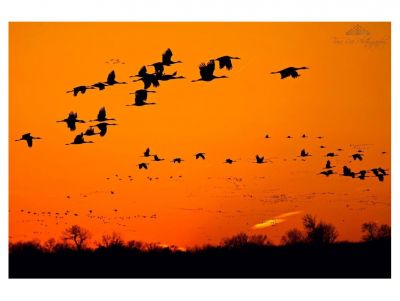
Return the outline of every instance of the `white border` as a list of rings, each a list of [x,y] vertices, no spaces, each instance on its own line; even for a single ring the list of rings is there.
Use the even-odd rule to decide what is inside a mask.
[[[8,260],[7,256],[8,236],[8,66],[8,21],[15,21],[392,21],[392,83],[396,83],[399,78],[399,18],[397,1],[374,1],[370,0],[356,1],[289,0],[279,1],[222,1],[204,0],[200,1],[156,0],[149,1],[93,0],[42,1],[2,0],[0,4],[0,59],[1,124],[1,160],[0,245],[0,295],[2,300],[82,300],[86,298],[93,300],[133,300],[137,299],[216,300],[255,300],[277,299],[306,300],[339,300],[343,298],[361,300],[394,300],[399,294],[399,208],[398,204],[399,188],[393,184],[398,181],[399,159],[399,121],[394,117],[399,116],[399,92],[396,85],[392,85],[392,216],[393,244],[392,259],[393,265],[392,280],[67,280],[37,280],[7,280]]]

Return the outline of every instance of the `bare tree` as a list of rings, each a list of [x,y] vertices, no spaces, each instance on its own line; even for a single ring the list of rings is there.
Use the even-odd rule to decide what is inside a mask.
[[[239,233],[239,234],[232,236],[233,237],[223,239],[221,243],[223,247],[234,248],[240,248],[246,245],[248,241],[248,235],[245,233]]]
[[[63,235],[63,240],[68,241],[72,241],[75,245],[77,250],[80,251],[84,246],[86,241],[90,238],[90,234],[88,230],[77,225],[72,225],[72,226],[64,230]]]
[[[120,234],[114,231],[111,235],[107,234],[104,234],[102,237],[102,242],[98,245],[100,246],[108,248],[115,247],[120,247],[124,246],[124,242]]]
[[[296,228],[294,228],[290,230],[286,232],[286,233],[282,238],[282,244],[287,245],[291,245],[298,244],[304,242],[305,238],[302,232]]]
[[[316,218],[308,214],[303,217],[303,225],[306,231],[306,238],[307,242],[317,244],[327,244],[335,242],[338,235],[336,228],[332,224],[328,224],[324,222],[320,221],[319,223],[316,222]]]
[[[390,226],[386,224],[382,224],[381,226],[378,226],[378,224],[374,222],[367,222],[362,225],[361,229],[364,234],[361,238],[365,241],[372,241],[385,239],[389,239],[391,236],[391,228]]]

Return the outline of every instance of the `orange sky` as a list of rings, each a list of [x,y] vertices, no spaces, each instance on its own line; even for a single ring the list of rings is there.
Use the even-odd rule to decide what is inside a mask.
[[[328,178],[318,174],[325,165],[327,152],[342,148],[340,155],[331,160],[339,173],[345,164],[356,170],[379,167],[390,169],[390,23],[360,23],[370,35],[345,35],[357,23],[10,23],[9,154],[10,240],[59,238],[63,229],[72,224],[79,224],[92,232],[94,242],[104,233],[119,232],[124,238],[184,246],[218,243],[222,238],[241,232],[266,234],[277,244],[283,233],[293,227],[300,227],[303,213],[310,213],[337,226],[340,240],[360,240],[360,225],[367,220],[390,224],[390,176],[382,183],[372,176],[364,181],[334,175]],[[173,59],[184,63],[166,67],[167,74],[176,71],[186,79],[164,82],[148,98],[157,105],[144,107],[126,107],[134,100],[129,93],[144,87],[141,82],[109,87],[103,91],[93,90],[76,97],[64,92],[76,86],[105,81],[110,70],[115,70],[118,81],[126,81],[144,65],[157,62],[168,47],[174,52]],[[65,146],[80,132],[86,130],[89,124],[78,124],[76,132],[70,132],[65,125],[55,121],[66,118],[70,111],[77,111],[79,119],[94,120],[101,105],[106,107],[108,116],[116,118],[118,126],[110,127],[106,137],[88,137],[94,144]],[[239,56],[232,71],[216,69],[215,75],[228,75],[228,79],[191,83],[199,77],[198,64],[223,55]],[[141,156],[147,146],[166,161],[151,163],[148,171],[138,170],[136,165],[145,160]],[[280,80],[279,76],[270,73],[290,66],[308,66],[310,70],[300,70],[300,78]],[[13,142],[26,132],[42,137],[30,150],[24,142]],[[256,224],[284,216],[274,227],[252,228]],[[364,161],[353,162],[350,155],[360,149],[365,152]],[[253,164],[255,154],[263,155],[272,162],[260,165]],[[313,155],[304,161],[297,157],[303,147]],[[196,161],[192,155],[204,151],[207,157],[205,161]],[[168,162],[178,155],[186,160],[180,166]],[[221,163],[228,157],[239,161],[232,165]],[[126,64],[105,63],[116,57]],[[310,138],[299,138],[305,132]],[[267,132],[272,138],[263,139]]]

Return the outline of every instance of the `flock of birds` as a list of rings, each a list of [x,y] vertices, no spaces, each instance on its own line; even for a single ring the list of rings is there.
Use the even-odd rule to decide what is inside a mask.
[[[133,82],[142,81],[144,86],[143,88],[130,93],[134,95],[134,102],[126,106],[137,106],[154,105],[154,102],[147,102],[148,94],[157,92],[148,88],[155,88],[159,87],[161,81],[165,81],[185,78],[182,76],[178,76],[176,71],[170,74],[165,73],[166,67],[183,62],[179,60],[176,61],[172,60],[173,52],[168,48],[162,55],[160,61],[147,65],[147,67],[151,67],[155,70],[150,74],[144,65],[136,75],[131,76]],[[85,140],[85,136],[93,136],[97,135],[104,137],[107,133],[108,126],[116,126],[116,118],[107,118],[106,107],[101,107],[96,118],[88,122],[96,122],[88,127],[87,130],[78,134],[72,142],[65,144],[68,145],[94,143],[94,141],[89,141]],[[217,60],[220,69],[232,70],[233,66],[232,61],[241,59],[237,57],[225,55],[211,60],[206,64],[202,62],[199,66],[200,78],[191,82],[204,81],[208,82],[217,79],[228,77],[224,75],[215,75],[215,65]],[[66,92],[75,95],[84,94],[89,90],[96,89],[100,91],[115,85],[128,84],[123,81],[117,81],[114,69],[108,75],[106,81],[100,81],[90,85],[79,85]],[[380,167],[355,172],[345,165],[343,171],[340,175],[353,178],[357,178],[364,180],[370,172],[381,181],[388,175],[387,171]],[[280,74],[281,80],[289,77],[296,78],[300,76],[298,71],[309,69],[308,67],[289,67],[279,71],[271,72],[271,74]],[[79,119],[77,112],[70,112],[66,118],[56,121],[65,123],[70,131],[76,131],[76,123],[86,123],[86,121]],[[328,177],[336,173],[334,170],[330,160],[327,160],[324,170],[319,173]],[[25,140],[30,148],[33,144],[33,140],[43,138],[33,136],[28,132],[15,141]],[[151,158],[156,162],[164,161],[166,159],[150,153],[150,148],[147,148],[143,154],[144,158]],[[269,162],[264,157],[257,154],[253,163],[262,164]],[[207,155],[203,152],[193,154],[196,160],[200,159],[205,160]],[[353,160],[363,160],[363,155],[361,151],[352,155]],[[149,162],[141,162],[137,165],[139,169],[149,169]],[[177,164],[183,163],[184,159],[180,157],[176,157],[171,160],[172,163]],[[300,153],[299,157],[303,158],[311,156],[304,148]],[[114,64],[123,63],[118,58],[105,62]],[[232,164],[238,161],[228,158],[223,163]],[[326,157],[334,157],[339,155],[333,153],[327,153]],[[265,139],[272,139],[267,133]],[[308,138],[304,133],[300,138]],[[293,137],[289,135],[285,138],[292,139]],[[318,136],[317,139],[322,139],[322,136]]]

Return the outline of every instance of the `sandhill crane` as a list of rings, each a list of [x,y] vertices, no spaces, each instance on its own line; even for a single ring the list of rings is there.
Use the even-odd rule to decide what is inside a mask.
[[[96,133],[94,127],[90,126],[84,133],[84,135],[89,136],[97,135],[100,133]]]
[[[358,172],[359,176],[358,178],[361,180],[364,180],[366,176],[367,171],[366,170],[362,170]]]
[[[107,81],[103,83],[106,84],[110,86],[117,84],[128,84],[125,82],[119,82],[115,80],[116,76],[115,71],[113,70],[108,74]]]
[[[99,110],[97,117],[97,119],[93,120],[89,120],[92,121],[97,121],[102,122],[110,120],[117,120],[113,118],[107,118],[106,115],[106,111],[105,107],[101,107]]]
[[[25,140],[27,143],[28,147],[32,147],[33,143],[33,139],[43,139],[39,137],[35,137],[31,136],[31,133],[25,133],[27,134],[23,134],[20,139],[14,140],[16,141],[20,141]]]
[[[72,91],[73,95],[73,96],[77,96],[79,94],[77,93],[85,94],[87,89],[95,89],[95,88],[91,86],[87,86],[81,85],[83,86],[78,86],[73,88],[73,89],[66,92],[67,93],[71,93]]]
[[[266,139],[270,139],[271,138],[268,133],[267,135],[266,133],[265,137]]]
[[[144,153],[144,157],[148,157],[152,156],[150,153],[150,148],[147,148]]]
[[[107,132],[107,127],[113,125],[118,125],[114,123],[101,122],[101,123],[96,124],[95,126],[99,128],[100,132],[101,133],[99,133],[101,137],[105,136]]]
[[[84,138],[84,134],[82,133],[80,134],[78,134],[75,138],[73,142],[66,144],[67,145],[76,144],[93,143],[95,142],[91,141],[85,141]]]
[[[158,162],[166,159],[162,158],[159,158],[158,155],[154,155],[153,157],[153,161],[157,161]]]
[[[300,137],[303,138],[307,138],[306,134],[304,134]]]
[[[362,159],[362,155],[363,154],[357,153],[352,155],[353,159],[353,160],[357,160],[357,159],[361,161],[362,161],[363,157]]]
[[[300,155],[300,157],[304,157],[311,156],[308,152],[307,153],[305,149],[302,149]]]
[[[222,69],[223,69],[225,66],[227,70],[231,70],[233,68],[232,61],[230,60],[236,59],[240,59],[239,57],[224,56],[214,59],[217,60],[219,63],[219,68]]]
[[[326,157],[334,157],[339,155],[334,154],[336,153],[330,152],[326,154]]]
[[[315,138],[319,139],[323,139],[325,137],[321,136],[318,136]]]
[[[256,162],[253,163],[262,164],[267,162],[264,162],[264,157],[260,157],[259,155],[256,155]]]
[[[149,93],[156,93],[156,91],[147,90],[143,89],[139,89],[141,90],[137,90],[134,92],[128,93],[130,94],[134,94],[135,96],[135,104],[138,103],[143,103],[147,100],[148,94]]]
[[[148,169],[148,163],[141,162],[143,163],[139,163],[138,166],[139,169]]]
[[[378,167],[377,170],[384,175],[387,175],[386,170],[380,167]]]
[[[172,61],[171,59],[173,55],[173,54],[170,48],[168,48],[162,55],[162,64],[168,66],[169,66],[173,64],[181,63],[183,62],[179,60],[177,61]]]
[[[232,164],[232,163],[236,162],[236,161],[229,158],[227,158],[224,163],[228,164]]]
[[[104,90],[107,85],[108,87],[108,84],[100,82],[98,82],[94,84],[90,87],[92,87],[96,88],[100,90]]]
[[[183,79],[186,77],[180,76],[176,76],[177,74],[177,72],[175,72],[171,74],[161,74],[157,73],[156,76],[157,79],[161,81],[166,81],[176,79]]]
[[[84,122],[86,121],[77,119],[78,115],[76,112],[70,112],[67,118],[62,120],[56,121],[59,122],[65,122],[67,123],[67,127],[72,131],[74,131],[76,128],[76,123],[86,123]]]
[[[210,81],[214,79],[222,78],[226,78],[228,77],[224,75],[222,76],[216,76],[213,74],[215,69],[215,64],[214,60],[210,60],[206,65],[203,63],[201,63],[199,67],[200,73],[201,78],[196,80],[192,80],[192,82],[201,81]]]
[[[184,160],[178,157],[179,158],[174,158],[171,162],[175,164],[176,163],[180,164],[180,163],[184,161]]]
[[[320,172],[320,174],[327,176],[327,177],[333,174],[334,174],[333,170],[330,169],[330,170]]]
[[[156,75],[162,75],[164,71],[164,66],[162,62],[156,62],[158,63],[154,63],[147,66],[153,66],[155,70]]]
[[[343,168],[343,174],[341,175],[345,176],[349,176],[353,178],[355,177],[355,173],[352,171],[351,170],[349,167],[345,166]]]
[[[335,166],[331,166],[331,161],[329,160],[327,160],[325,167],[325,169],[330,169],[334,167]]]
[[[289,134],[286,138],[290,139],[294,138],[290,135]]]
[[[137,75],[131,76],[129,77],[139,77],[139,79],[132,81],[135,82],[142,80],[144,84],[144,89],[148,89],[152,84],[154,88],[159,86],[159,83],[155,74],[151,74],[147,73],[147,70],[145,66],[143,66],[139,71]]]
[[[308,69],[310,68],[306,67],[302,67],[298,68],[293,67],[289,67],[284,69],[283,69],[279,71],[273,72],[271,72],[271,74],[275,74],[278,73],[281,75],[281,79],[283,79],[290,76],[293,78],[296,78],[300,76],[297,72],[297,70]]]
[[[202,158],[201,159],[205,160],[205,153],[199,153],[195,154],[195,156],[196,159]]]

